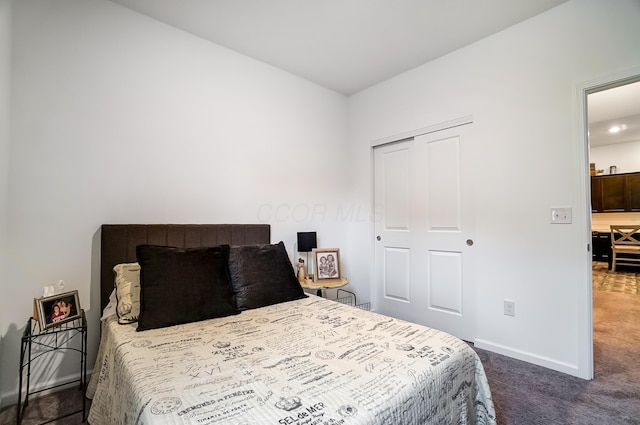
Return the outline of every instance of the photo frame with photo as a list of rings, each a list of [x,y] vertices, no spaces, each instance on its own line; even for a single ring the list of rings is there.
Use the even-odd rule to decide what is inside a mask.
[[[79,299],[78,290],[67,292],[53,295],[53,296],[38,298],[34,299],[35,306],[34,319],[37,319],[41,330],[45,330],[79,318],[81,317],[81,309]]]
[[[314,281],[321,282],[340,280],[341,277],[339,255],[339,248],[315,248],[313,251],[313,258],[315,266]]]

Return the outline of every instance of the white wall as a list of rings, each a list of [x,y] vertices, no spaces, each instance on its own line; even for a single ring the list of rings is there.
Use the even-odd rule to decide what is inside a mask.
[[[297,231],[316,230],[321,246],[346,246],[345,225],[336,221],[336,212],[345,205],[348,162],[341,153],[347,139],[347,101],[346,97],[103,0],[29,0],[13,4],[13,127],[9,195],[9,242],[15,277],[3,287],[2,389],[6,403],[15,399],[20,331],[31,311],[32,298],[41,295],[43,286],[64,279],[67,289],[77,289],[89,319],[89,367],[94,363],[99,332],[98,231],[102,223],[271,223],[273,242],[283,240],[293,258]],[[68,360],[62,364],[52,380],[63,380],[77,369]]]
[[[640,141],[632,141],[630,142],[594,147],[590,148],[590,162],[595,163],[597,169],[604,169],[604,174],[609,174],[609,167],[613,165],[617,166],[617,173],[640,172]]]
[[[0,289],[9,284],[8,278],[7,237],[8,192],[9,184],[10,124],[10,91],[11,35],[11,0],[0,0]],[[0,364],[3,364],[3,348],[5,344],[2,331],[0,335]],[[0,329],[4,330],[3,325],[5,321],[3,309],[0,309]],[[0,382],[3,382],[2,368],[0,366]],[[0,407],[2,404],[2,394],[0,390]]]
[[[580,376],[587,376],[586,339],[581,333],[588,309],[588,213],[585,183],[587,170],[584,140],[579,137],[577,91],[581,83],[640,65],[640,25],[640,3],[636,0],[619,0],[614,7],[598,0],[574,0],[488,38],[352,96],[350,100],[350,135],[354,202],[371,206],[371,143],[375,140],[464,116],[473,115],[474,151],[481,150],[473,174],[474,193],[474,252],[480,266],[477,275],[477,344],[482,347]],[[351,265],[359,282],[371,282],[372,234],[371,223],[349,227]],[[573,207],[573,225],[550,225],[549,210],[554,206]],[[503,299],[516,300],[516,318],[503,316]]]

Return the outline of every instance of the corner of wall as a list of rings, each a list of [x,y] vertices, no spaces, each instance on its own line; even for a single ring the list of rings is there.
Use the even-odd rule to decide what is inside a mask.
[[[12,28],[11,24],[12,6],[13,0],[0,0],[0,279],[4,280],[6,275],[3,271],[7,269],[6,240],[8,225],[8,208],[9,172],[10,131],[11,53]],[[4,346],[4,320],[3,313],[4,308],[0,308],[0,347]],[[2,368],[0,368],[0,408],[5,405],[2,373]],[[3,361],[2,350],[0,350],[0,365]],[[0,286],[4,286],[4,282],[0,282]]]

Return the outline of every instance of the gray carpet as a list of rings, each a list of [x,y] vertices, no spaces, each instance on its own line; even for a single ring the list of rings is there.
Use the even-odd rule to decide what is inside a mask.
[[[79,389],[78,385],[49,394],[40,396],[34,395],[30,396],[28,407],[24,411],[24,416],[22,421],[22,425],[33,425],[45,423],[53,425],[73,425],[82,423],[82,413],[76,413],[65,418],[49,422],[50,418],[59,417],[69,413],[82,409],[82,393]],[[12,406],[0,412],[0,425],[16,424],[16,414],[17,410],[16,406]],[[90,405],[87,401],[87,414]]]
[[[491,388],[499,425],[605,425],[640,424],[640,296],[600,291],[594,291],[594,338],[595,380],[587,381],[480,349],[476,349],[483,362]],[[77,409],[82,404],[79,392],[76,388],[65,390],[30,401],[23,425],[33,425],[42,421],[46,418]],[[15,406],[0,412],[0,424],[15,424]],[[52,424],[81,424],[81,415],[77,414]]]
[[[594,291],[594,346],[595,380],[587,381],[561,373],[482,350],[476,349],[484,365],[489,380],[499,425],[530,425],[562,424],[591,425],[640,424],[640,297],[628,294]]]

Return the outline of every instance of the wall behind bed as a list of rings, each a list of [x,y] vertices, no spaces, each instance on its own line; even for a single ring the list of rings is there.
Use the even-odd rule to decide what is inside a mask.
[[[345,220],[336,220],[336,212],[345,201],[345,185],[348,169],[343,153],[346,136],[346,97],[103,0],[38,0],[13,3],[13,76],[11,160],[8,202],[8,241],[12,279],[4,284],[0,319],[2,338],[1,405],[16,402],[19,335],[31,311],[31,299],[42,294],[42,287],[64,279],[67,289],[78,289],[89,318],[89,367],[93,366],[99,335],[98,255],[100,225],[104,223],[271,223],[273,242],[283,240],[293,258],[296,231],[316,230],[321,246],[345,246]],[[47,379],[62,381],[76,373],[75,358],[72,363],[60,356],[55,374]]]

